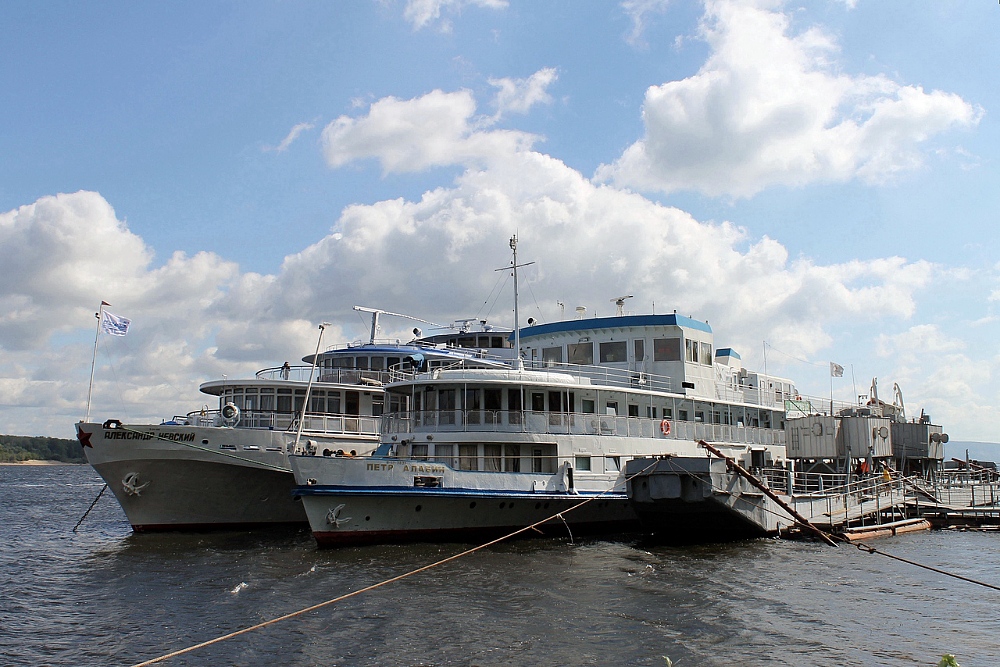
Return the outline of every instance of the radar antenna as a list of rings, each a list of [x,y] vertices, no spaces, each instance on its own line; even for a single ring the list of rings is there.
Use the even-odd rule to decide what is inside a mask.
[[[633,298],[633,295],[625,295],[614,298],[609,301],[616,304],[617,310],[617,316],[620,317],[624,316],[624,304],[627,299]]]

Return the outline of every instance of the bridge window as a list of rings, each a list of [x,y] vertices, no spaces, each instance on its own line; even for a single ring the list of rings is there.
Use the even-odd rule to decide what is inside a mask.
[[[575,466],[576,470],[581,471],[591,471],[591,456],[575,456]]]
[[[572,364],[587,365],[592,365],[594,359],[593,346],[593,342],[583,342],[585,343],[567,344],[568,363]]]
[[[601,363],[612,363],[627,362],[627,345],[625,341],[619,341],[617,342],[604,342],[600,343],[600,359]]]
[[[680,350],[680,338],[666,338],[664,339],[654,339],[653,343],[654,361],[681,361]]]
[[[701,363],[706,365],[711,366],[713,362],[712,351],[712,344],[703,342],[701,344]]]
[[[644,347],[645,339],[636,339],[633,341],[634,345],[634,359],[636,364],[641,364],[645,357]]]
[[[699,359],[699,345],[698,341],[687,339],[685,341],[685,361],[693,363],[698,363]]]
[[[562,348],[559,347],[542,348],[542,360],[544,364],[549,365],[560,363],[562,362]]]

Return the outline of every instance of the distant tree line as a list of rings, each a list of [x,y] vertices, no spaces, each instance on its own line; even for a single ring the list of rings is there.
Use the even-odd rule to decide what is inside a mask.
[[[86,463],[80,443],[76,440],[38,436],[22,436],[0,435],[0,462],[13,462],[31,460],[48,460],[72,463]]]

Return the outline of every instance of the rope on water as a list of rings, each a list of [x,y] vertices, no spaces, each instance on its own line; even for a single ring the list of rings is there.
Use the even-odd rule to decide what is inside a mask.
[[[967,577],[931,566],[923,564],[901,557],[880,550],[863,543],[852,543],[843,538],[839,538],[846,542],[855,546],[860,550],[870,554],[877,554],[946,576],[995,590],[1000,591],[1000,586]]]
[[[106,482],[103,487],[88,509],[83,515],[71,531],[75,533],[79,527],[83,522],[108,488],[108,484]]]
[[[575,510],[582,506],[599,499],[608,493],[613,492],[614,486],[569,508],[493,540],[430,564],[366,587],[276,618],[182,649],[134,665],[131,667],[146,667],[180,655],[186,654],[205,647],[305,614],[401,580],[469,555],[531,530],[539,532],[537,527],[556,518],[565,519],[562,515]],[[637,474],[642,474],[655,467],[655,462]]]

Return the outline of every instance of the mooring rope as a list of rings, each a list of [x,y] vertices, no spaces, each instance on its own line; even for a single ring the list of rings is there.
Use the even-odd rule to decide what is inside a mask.
[[[408,572],[323,602],[257,624],[219,637],[136,664],[131,667],[144,667],[218,643],[305,614],[401,580],[469,555],[528,531],[540,532],[538,527],[557,518],[562,520],[568,531],[569,527],[563,515],[598,499],[615,490],[619,486],[615,484],[611,488],[541,520],[488,542]],[[649,466],[631,477],[643,474],[655,466],[655,462]]]
[[[83,515],[71,531],[75,533],[79,527],[95,506],[101,497],[108,488],[108,484],[106,482],[101,490],[88,509]]]
[[[856,547],[861,551],[871,554],[881,555],[910,565],[963,581],[995,590],[1000,591],[1000,586],[978,580],[932,566],[927,565],[886,552],[861,542],[854,542],[841,535],[815,528],[817,530],[827,535],[830,539]],[[669,459],[660,459],[669,461],[671,469],[677,472],[688,475],[704,482],[704,478],[698,476],[691,472],[673,464]],[[764,511],[780,518],[791,519],[794,524],[801,525],[799,521],[789,516],[783,512],[779,513],[767,507],[762,507]],[[724,489],[717,487],[709,481],[709,485],[715,492],[730,493]]]

